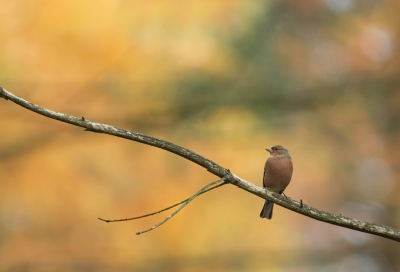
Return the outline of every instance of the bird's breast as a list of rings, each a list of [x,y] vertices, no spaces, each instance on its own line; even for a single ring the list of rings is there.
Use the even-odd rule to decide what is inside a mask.
[[[269,188],[275,192],[280,192],[284,190],[290,182],[292,176],[293,170],[293,166],[292,162],[290,158],[279,158],[269,157],[266,162],[265,167],[264,182],[263,180],[264,186]]]

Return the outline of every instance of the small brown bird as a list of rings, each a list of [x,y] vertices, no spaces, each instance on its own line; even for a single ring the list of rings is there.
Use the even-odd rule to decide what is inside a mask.
[[[290,183],[293,171],[293,166],[291,158],[289,153],[287,149],[280,145],[276,145],[266,149],[270,154],[265,164],[264,170],[263,183],[263,187],[267,189],[276,193],[282,194],[283,192]],[[260,215],[261,218],[271,219],[273,210],[274,203],[266,200]]]

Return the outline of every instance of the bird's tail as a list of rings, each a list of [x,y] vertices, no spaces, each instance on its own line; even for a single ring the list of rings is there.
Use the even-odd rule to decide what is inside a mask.
[[[262,210],[260,214],[261,219],[262,218],[271,219],[272,217],[274,203],[267,200],[266,200]]]

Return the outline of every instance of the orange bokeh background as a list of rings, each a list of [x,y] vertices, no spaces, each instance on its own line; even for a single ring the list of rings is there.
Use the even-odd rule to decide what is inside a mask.
[[[170,141],[199,153],[260,187],[267,147],[280,143],[288,148],[295,164],[293,179],[286,192],[290,197],[322,210],[400,229],[399,173],[400,161],[399,29],[400,5],[395,1],[313,0],[301,1],[120,1],[10,1],[2,3],[0,11],[0,83],[7,91],[48,109],[147,134]],[[106,224],[96,218],[116,219],[137,216],[156,211],[185,199],[217,178],[193,163],[163,150],[106,135],[85,132],[79,128],[40,116],[8,101],[0,99],[0,271],[371,271],[400,271],[399,249],[393,241],[321,223],[276,206],[273,221],[258,218],[264,200],[229,185],[200,196],[160,228],[139,236],[134,234],[161,221],[173,211],[135,221]]]

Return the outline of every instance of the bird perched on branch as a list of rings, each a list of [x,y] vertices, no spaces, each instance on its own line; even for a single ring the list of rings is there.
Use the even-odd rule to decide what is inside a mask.
[[[263,187],[267,189],[276,193],[282,194],[283,192],[290,183],[293,171],[293,164],[289,153],[287,149],[280,145],[275,145],[275,146],[265,149],[270,153],[265,164],[264,170],[263,183]],[[266,200],[260,215],[261,218],[271,219],[273,210],[274,203]]]

